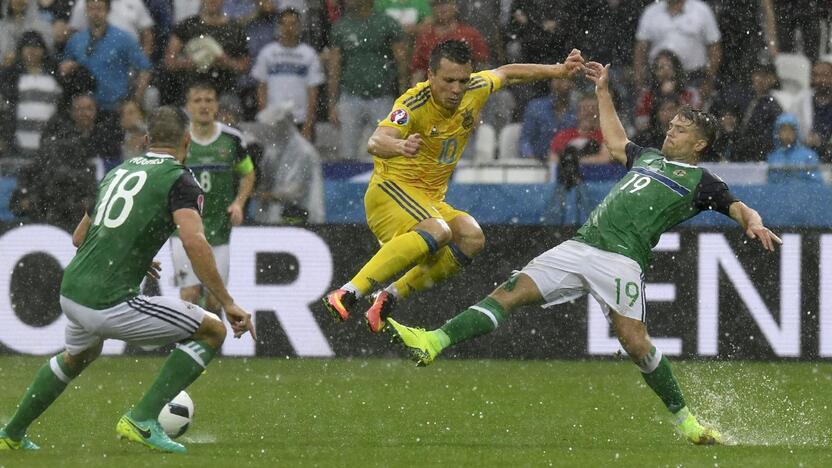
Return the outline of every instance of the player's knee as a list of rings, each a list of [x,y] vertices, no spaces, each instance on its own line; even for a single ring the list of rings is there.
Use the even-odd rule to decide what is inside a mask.
[[[477,254],[482,251],[485,245],[485,238],[484,233],[480,230],[476,230],[471,233],[465,237],[465,244],[464,248],[465,252],[468,256],[472,256]]]
[[[430,235],[438,247],[442,247],[451,242],[453,234],[451,229],[444,220],[435,218],[426,220],[416,226],[416,230],[420,231],[424,234]]]
[[[214,314],[207,311],[201,328],[197,333],[196,337],[204,340],[214,347],[219,348],[223,343],[227,335],[227,331],[225,326],[221,320]]]

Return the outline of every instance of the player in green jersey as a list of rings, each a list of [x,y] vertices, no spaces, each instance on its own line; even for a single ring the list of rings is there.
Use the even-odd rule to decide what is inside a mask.
[[[210,84],[199,82],[188,87],[186,108],[192,119],[190,131],[191,141],[188,157],[188,166],[193,171],[205,194],[205,204],[203,214],[206,237],[212,248],[223,282],[227,285],[230,259],[229,243],[232,226],[241,224],[244,217],[244,208],[253,188],[256,176],[252,160],[247,153],[242,135],[239,131],[216,121],[219,110],[217,90]],[[198,304],[205,291],[205,308],[219,315],[221,308],[216,298],[204,290],[189,261],[179,237],[173,236],[171,240],[174,274],[174,284],[180,288],[180,298],[192,303]]]
[[[126,161],[108,173],[100,184],[95,208],[83,217],[71,238],[78,251],[65,270],[61,286],[61,308],[69,320],[65,333],[65,351],[51,358],[37,373],[10,421],[0,432],[0,450],[19,449],[34,450],[40,448],[26,436],[27,429],[58,397],[70,382],[101,354],[104,339],[119,339],[148,349],[178,342],[155,380],[140,401],[117,422],[116,431],[118,436],[164,452],[184,453],[186,448],[165,435],[157,420],[162,407],[201,375],[226,338],[226,328],[218,316],[179,299],[140,296],[140,283],[146,274],[158,277],[158,265],[152,259],[176,228],[197,275],[222,305],[236,337],[255,332],[249,313],[237,305],[227,291],[217,270],[211,248],[205,237],[201,216],[203,193],[191,172],[184,165],[190,140],[187,117],[180,109],[162,106],[149,118],[148,135],[150,149],[145,155]]]
[[[395,338],[404,344],[419,365],[428,365],[447,347],[492,331],[517,307],[529,304],[555,305],[589,294],[598,301],[622,346],[640,370],[645,380],[673,415],[675,425],[686,438],[696,444],[723,443],[722,436],[714,429],[701,425],[687,407],[682,392],[666,357],[652,345],[645,325],[644,272],[650,261],[650,252],[663,232],[704,210],[716,210],[730,217],[740,224],[749,238],[759,240],[765,249],[772,251],[782,241],[764,225],[758,213],[734,197],[724,182],[696,164],[702,154],[715,141],[717,124],[714,116],[685,107],[672,119],[661,151],[641,147],[629,141],[615,111],[608,87],[608,67],[590,61],[586,66],[587,77],[595,82],[604,141],[613,157],[630,170],[612,189],[573,238],[538,256],[484,299],[453,318],[440,328],[432,331],[408,327],[388,318]]]

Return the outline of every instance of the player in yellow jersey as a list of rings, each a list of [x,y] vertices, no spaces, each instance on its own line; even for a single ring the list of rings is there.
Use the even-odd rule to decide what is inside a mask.
[[[436,46],[431,54],[427,81],[419,83],[397,99],[390,114],[383,119],[368,142],[368,150],[374,157],[374,171],[364,198],[368,225],[381,244],[381,248],[347,284],[325,296],[323,302],[335,319],[346,320],[357,304],[358,300],[406,269],[411,268],[401,278],[372,296],[372,303],[365,314],[370,331],[380,332],[397,299],[406,298],[411,292],[424,290],[453,275],[484,247],[485,239],[481,228],[472,216],[451,206],[444,199],[449,180],[489,96],[506,85],[537,80],[573,77],[585,67],[579,50],[573,49],[563,64],[509,64],[496,69],[473,73],[470,48],[464,41],[450,40]]]

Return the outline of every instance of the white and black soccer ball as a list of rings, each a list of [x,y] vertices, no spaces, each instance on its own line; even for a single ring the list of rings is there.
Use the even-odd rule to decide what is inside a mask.
[[[194,405],[192,399],[185,391],[181,391],[174,399],[164,406],[159,415],[158,420],[162,428],[168,436],[174,439],[184,434],[187,430],[192,421],[194,412]]]

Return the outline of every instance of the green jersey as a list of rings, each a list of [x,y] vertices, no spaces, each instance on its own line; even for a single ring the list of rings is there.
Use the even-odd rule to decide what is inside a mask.
[[[600,204],[591,213],[588,220],[579,230],[574,239],[601,249],[626,256],[638,262],[644,272],[650,262],[651,250],[657,243],[662,233],[704,210],[715,210],[728,215],[730,205],[737,200],[730,192],[726,184],[707,170],[696,166],[667,160],[662,153],[655,149],[642,147],[629,142],[626,148],[628,173],[616,184]]]
[[[202,191],[191,172],[170,155],[150,153],[128,160],[109,172],[100,183],[95,208],[89,215],[91,220],[85,239],[65,271],[61,286],[61,295],[95,310],[106,309],[138,295],[141,283],[158,251],[176,228],[171,213],[184,207],[201,211],[203,199]]]
[[[227,208],[235,199],[237,186],[235,175],[243,176],[253,171],[253,164],[246,152],[242,134],[237,130],[217,122],[215,133],[208,140],[200,140],[191,133],[192,138],[187,158],[188,167],[193,171],[205,194],[205,203],[203,217],[206,238],[212,246],[228,244],[232,227]]]

